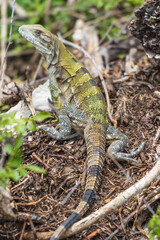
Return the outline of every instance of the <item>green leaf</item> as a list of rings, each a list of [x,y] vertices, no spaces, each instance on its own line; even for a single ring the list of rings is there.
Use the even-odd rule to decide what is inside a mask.
[[[23,162],[23,158],[20,156],[10,156],[9,160],[7,161],[6,166],[9,168],[16,168]],[[22,152],[21,149],[20,151]],[[21,153],[20,154],[21,156]]]
[[[19,172],[22,177],[27,177],[27,174],[28,176],[26,169],[25,171],[25,167],[21,165],[21,166],[18,167]]]
[[[155,224],[156,216],[157,215],[153,215],[148,224],[148,226],[150,229],[151,230],[152,230]]]
[[[14,153],[13,146],[11,144],[7,144],[4,146],[6,153],[7,153],[11,155]]]
[[[43,169],[35,165],[29,165],[25,166],[26,169],[39,173],[45,173],[47,172]]]
[[[0,108],[1,111],[9,109],[9,105],[5,105]]]
[[[1,170],[0,168],[0,179],[8,177],[8,173],[7,173],[6,169],[2,168]]]
[[[9,169],[9,175],[11,179],[17,182],[18,180],[19,182],[20,177],[19,173],[17,169]]]
[[[51,114],[46,112],[41,112],[37,114],[38,115],[33,116],[33,119],[36,121],[43,121],[51,116]]]
[[[157,211],[156,214],[160,216],[160,208],[159,206]]]
[[[14,150],[19,149],[22,145],[22,143],[23,139],[21,135],[18,135],[14,143]]]
[[[7,179],[0,180],[0,186],[2,186],[5,190],[6,188],[6,187],[10,180],[9,178],[5,178]]]
[[[16,111],[11,111],[13,112],[5,113],[0,114],[0,118],[5,119],[14,118],[14,117],[16,113]]]
[[[159,237],[160,235],[160,227],[159,226],[155,226],[157,227],[154,227],[154,231]]]
[[[159,227],[160,225],[160,217],[158,215],[157,218],[155,222]]]
[[[151,219],[148,224],[148,229],[150,232],[153,228],[155,224],[155,221],[152,219]]]
[[[27,129],[31,131],[36,131],[36,123],[31,119],[29,119],[27,123]]]
[[[155,233],[151,232],[153,233],[149,233],[149,238],[150,240],[155,239]]]

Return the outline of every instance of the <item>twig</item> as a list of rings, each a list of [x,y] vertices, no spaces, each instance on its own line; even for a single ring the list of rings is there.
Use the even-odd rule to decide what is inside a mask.
[[[119,83],[124,82],[128,80],[129,80],[129,76],[125,76],[125,77],[115,80],[113,80],[113,83]]]
[[[25,91],[25,89],[21,89],[23,88],[18,84],[15,82],[15,86],[17,89],[17,91],[21,99],[23,99],[25,103],[29,109],[32,115],[34,116],[36,114],[35,111],[32,101],[32,100],[31,96],[30,96],[28,91]]]
[[[86,23],[87,26],[91,25],[95,25],[93,24],[98,23],[110,17],[111,17],[112,10],[111,12],[110,10],[106,12],[106,14],[97,18],[87,22]]]
[[[77,49],[82,52],[85,56],[89,58],[94,65],[97,71],[102,83],[102,85],[104,89],[105,94],[107,102],[107,104],[108,110],[107,108],[109,119],[110,117],[111,123],[112,121],[115,127],[117,126],[117,122],[116,120],[112,118],[111,112],[111,108],[109,96],[104,79],[101,73],[97,67],[96,61],[91,56],[88,52],[81,47],[77,45],[62,38],[62,37],[59,32],[58,37],[64,44],[65,44]]]
[[[99,45],[103,44],[102,43],[109,34],[109,33],[113,27],[114,26],[114,22],[113,21],[105,33],[103,37],[99,42]]]
[[[63,236],[63,238],[65,238],[73,235],[87,228],[92,225],[96,222],[101,218],[110,213],[114,211],[121,206],[130,199],[134,197],[137,193],[142,192],[142,190],[151,184],[157,177],[160,173],[160,157],[154,167],[150,170],[150,172],[145,175],[145,176],[132,186],[128,188],[128,189],[121,193],[114,199],[107,204],[102,207],[98,210],[91,214],[89,216],[74,224],[72,226]]]
[[[29,177],[28,177],[23,180],[23,181],[11,188],[12,193],[13,191],[14,190],[19,187],[19,186],[24,185],[25,182],[28,181]]]
[[[91,239],[101,232],[101,229],[97,228],[99,229],[97,229],[93,232],[90,234],[85,238],[82,240],[87,240]]]
[[[28,55],[30,55],[35,52],[34,51],[33,49],[25,49],[27,50],[22,50],[18,52],[10,51],[9,50],[7,54],[7,58],[10,57],[15,57],[25,55],[23,56]],[[0,52],[0,58],[2,54]]]
[[[37,235],[36,230],[34,226],[33,222],[31,218],[28,219],[32,230],[34,234],[35,240],[38,240],[39,239]]]
[[[47,0],[46,5],[44,12],[45,16],[45,21],[48,25],[49,21],[49,14],[48,13],[51,7],[52,0]]]
[[[78,181],[76,184],[75,186],[74,184],[74,187],[72,189],[67,195],[61,203],[64,205],[68,199],[73,193],[80,184],[82,182]]]
[[[4,147],[6,144],[6,140],[5,138],[2,142],[2,147],[1,145],[2,149],[1,152],[0,165],[0,169],[2,169],[4,165],[6,158],[6,154],[5,147]]]
[[[155,215],[155,213],[146,200],[144,198],[142,199],[149,211],[154,215]]]
[[[26,12],[19,4],[15,2],[15,11],[16,15],[22,18],[26,18],[27,17],[27,13]],[[12,0],[8,0],[8,3],[11,8],[12,6]]]
[[[150,193],[147,195],[147,201],[148,201],[153,197],[154,197],[160,193],[160,186],[156,186],[156,189],[155,189]]]
[[[160,126],[157,130],[155,137],[154,137],[152,146],[154,147],[155,146],[157,142],[160,137]]]
[[[150,84],[150,83],[143,81],[137,81],[139,82],[135,81],[131,81],[133,82],[129,82],[129,85],[145,85],[146,86],[151,90],[154,88],[153,85]]]
[[[65,179],[56,189],[53,193],[52,195],[53,197],[56,196],[56,195],[65,184],[71,177],[69,176],[66,178]]]
[[[0,92],[2,87],[3,82],[3,78],[2,78],[3,76],[4,68],[7,56],[7,53],[9,48],[12,43],[11,41],[12,31],[13,17],[14,16],[15,2],[17,0],[13,0],[13,4],[11,16],[10,23],[10,29],[9,38],[9,42],[7,46],[3,61],[1,65],[0,78]]]
[[[139,212],[143,210],[146,210],[148,208],[151,213],[154,214],[156,213],[150,208],[150,205],[154,203],[156,201],[160,199],[160,194],[158,194],[156,195],[148,201],[148,203],[144,205],[140,208]],[[148,207],[149,205],[149,209]]]
[[[35,153],[34,151],[32,154],[32,157],[36,158],[35,159],[46,167],[46,169],[49,169],[48,165],[41,160]]]
[[[23,226],[19,240],[23,240],[23,238],[26,226],[26,220],[24,220],[24,222]]]
[[[47,198],[47,196],[43,196],[42,198],[34,202],[26,203],[15,203],[15,206],[30,206],[35,205],[39,203],[45,199]]]
[[[6,14],[7,16],[7,1],[5,0],[6,1],[2,1],[1,6],[1,23],[2,21],[1,28],[1,38],[2,36],[1,45],[1,66],[5,55],[6,43],[7,27]],[[4,66],[4,70],[5,72],[6,65],[5,63]],[[4,71],[2,74],[2,79],[4,76]]]
[[[41,57],[41,58],[38,65],[35,73],[31,82],[30,83],[30,84],[34,84],[39,71],[43,61],[43,57]]]

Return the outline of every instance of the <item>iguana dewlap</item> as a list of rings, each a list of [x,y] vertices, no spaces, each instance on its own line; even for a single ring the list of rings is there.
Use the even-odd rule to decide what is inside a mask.
[[[133,151],[130,154],[122,153],[128,142],[128,138],[114,127],[108,126],[107,111],[107,106],[104,97],[99,88],[86,69],[75,57],[72,53],[69,52],[63,44],[57,37],[40,25],[24,25],[19,28],[20,34],[33,44],[35,47],[44,58],[49,74],[50,88],[52,99],[57,109],[60,110],[59,119],[59,131],[52,127],[41,126],[40,128],[46,131],[48,135],[55,139],[65,139],[70,133],[72,127],[79,131],[84,132],[84,136],[87,148],[87,177],[84,195],[81,201],[77,207],[67,220],[60,225],[51,238],[51,240],[56,240],[62,237],[63,233],[68,229],[86,213],[96,196],[96,192],[98,188],[105,156],[105,150],[106,142],[111,143],[107,151],[110,158],[120,160],[133,160],[132,157],[138,154],[143,149],[144,143],[137,151]],[[61,98],[62,108],[60,103]]]

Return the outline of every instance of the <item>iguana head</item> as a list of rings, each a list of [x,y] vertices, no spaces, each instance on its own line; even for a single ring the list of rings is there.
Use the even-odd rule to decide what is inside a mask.
[[[57,37],[50,32],[42,26],[37,24],[35,25],[22,25],[19,29],[19,33],[30,42],[31,42],[38,51],[44,56],[46,61],[46,65],[50,65],[50,60],[51,62],[56,54],[57,56],[57,51],[59,51],[59,49],[57,45],[58,44]]]
[[[50,87],[52,98],[52,102],[53,100],[54,104],[58,110],[61,108],[61,101],[59,93],[61,93],[58,86],[56,79],[55,79],[53,74],[52,74],[54,70],[54,64],[58,63],[59,50],[59,46],[60,42],[57,37],[50,32],[42,26],[37,24],[38,25],[22,25],[19,29],[19,33],[30,42],[34,45],[34,46],[44,58],[47,67],[49,72],[52,76],[50,78]]]

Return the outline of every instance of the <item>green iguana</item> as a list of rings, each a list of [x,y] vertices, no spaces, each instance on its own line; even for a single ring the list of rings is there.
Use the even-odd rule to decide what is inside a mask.
[[[50,240],[56,240],[62,237],[63,233],[67,230],[86,213],[96,196],[96,192],[98,188],[106,153],[105,152],[106,142],[111,143],[107,152],[111,159],[136,161],[131,158],[138,154],[142,150],[144,143],[135,151],[135,150],[128,154],[122,152],[128,143],[128,138],[117,129],[111,126],[108,126],[107,111],[107,106],[103,94],[84,66],[78,61],[72,53],[68,51],[61,41],[57,37],[40,25],[24,25],[19,28],[20,34],[33,44],[38,51],[44,58],[49,74],[49,82],[52,99],[57,109],[60,110],[59,117],[59,132],[54,127],[50,128],[46,126],[40,126],[40,128],[48,133],[48,135],[55,139],[65,139],[70,134],[72,126],[77,132],[83,132],[87,148],[87,177],[84,195],[82,199],[77,207],[67,220],[62,223],[54,233]]]

